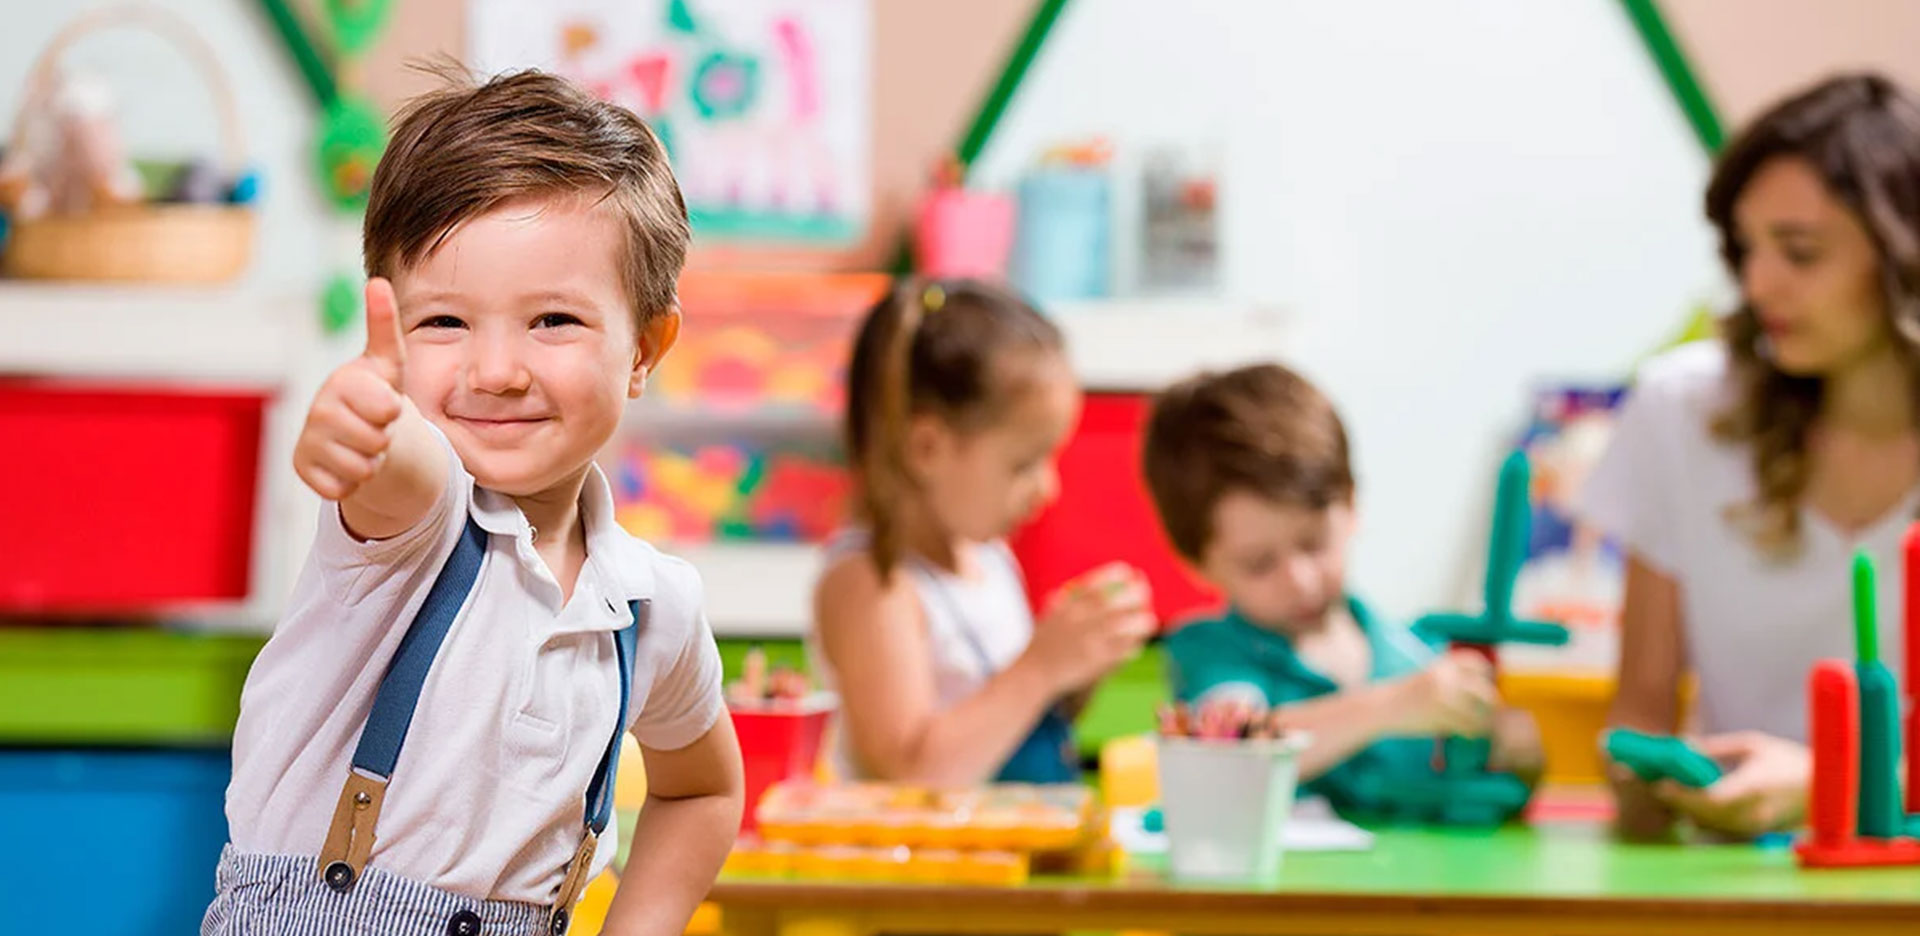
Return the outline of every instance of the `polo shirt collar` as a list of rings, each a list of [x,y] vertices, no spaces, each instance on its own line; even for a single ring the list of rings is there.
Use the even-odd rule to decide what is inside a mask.
[[[598,464],[589,466],[582,490],[580,506],[588,556],[574,587],[576,599],[583,588],[594,592],[593,613],[580,615],[573,629],[618,630],[633,620],[629,602],[651,600],[656,584],[651,561],[618,523],[610,486]],[[510,497],[473,484],[470,515],[484,531],[513,540],[515,553],[525,560],[539,561],[533,551],[530,523]]]

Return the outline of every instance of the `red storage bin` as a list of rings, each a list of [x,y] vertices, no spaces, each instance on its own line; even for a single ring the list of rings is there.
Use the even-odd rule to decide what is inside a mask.
[[[746,834],[757,829],[757,806],[766,791],[781,781],[798,778],[809,778],[814,775],[825,730],[833,710],[828,704],[810,704],[797,709],[752,711],[729,708],[742,754],[745,802],[740,831]]]
[[[266,392],[31,379],[0,379],[0,559],[0,614],[68,614],[145,612],[180,603],[243,599],[247,596]]]
[[[1087,394],[1080,423],[1063,449],[1059,461],[1061,492],[1058,499],[1013,537],[1010,544],[1025,573],[1029,599],[1038,614],[1047,596],[1072,578],[1114,559],[1131,563],[1145,572],[1154,592],[1154,609],[1164,628],[1192,613],[1218,607],[1223,599],[1179,559],[1161,531],[1141,470],[1141,447],[1151,400],[1140,394],[1095,392]]]

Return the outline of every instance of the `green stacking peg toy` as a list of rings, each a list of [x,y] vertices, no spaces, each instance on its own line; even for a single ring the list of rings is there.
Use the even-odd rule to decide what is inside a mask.
[[[1484,606],[1479,614],[1443,613],[1429,615],[1416,622],[1415,630],[1429,637],[1445,639],[1454,649],[1470,649],[1483,655],[1497,668],[1500,644],[1563,645],[1569,636],[1565,628],[1549,622],[1517,619],[1511,607],[1514,585],[1526,556],[1531,533],[1530,466],[1523,451],[1514,451],[1502,463],[1496,492],[1484,584]],[[1435,775],[1391,782],[1384,800],[1398,804],[1388,821],[1416,821],[1461,826],[1488,826],[1504,821],[1525,805],[1531,791],[1516,775],[1490,772],[1491,739],[1450,737],[1439,740]]]
[[[1476,650],[1497,665],[1497,647],[1503,643],[1557,646],[1565,644],[1570,636],[1564,627],[1548,622],[1516,619],[1511,605],[1514,585],[1526,556],[1531,534],[1530,467],[1524,451],[1516,450],[1505,459],[1499,473],[1483,588],[1483,609],[1479,615],[1444,613],[1429,615],[1416,622],[1416,630],[1448,640],[1452,647]],[[1442,741],[1443,766],[1448,773],[1464,776],[1485,773],[1492,743],[1487,739],[1448,738]]]
[[[1860,705],[1860,762],[1858,816],[1858,835],[1867,838],[1891,838],[1906,833],[1898,774],[1900,717],[1896,683],[1889,669],[1880,658],[1877,631],[1875,572],[1872,559],[1861,551],[1853,559],[1853,602],[1856,649],[1856,668]]]

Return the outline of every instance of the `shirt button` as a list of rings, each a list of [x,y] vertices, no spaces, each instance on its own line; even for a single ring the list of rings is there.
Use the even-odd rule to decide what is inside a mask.
[[[447,930],[449,936],[478,936],[481,932],[481,921],[479,916],[471,910],[462,910],[453,914],[449,920]]]

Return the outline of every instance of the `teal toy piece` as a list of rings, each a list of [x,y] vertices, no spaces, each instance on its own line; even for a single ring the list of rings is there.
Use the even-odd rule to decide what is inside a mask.
[[[1606,733],[1604,743],[1606,754],[1612,761],[1628,768],[1641,780],[1650,783],[1670,779],[1682,785],[1696,789],[1709,786],[1720,779],[1722,772],[1719,764],[1679,738],[1667,735],[1653,735],[1625,729],[1615,729]]]
[[[1495,827],[1521,813],[1531,796],[1531,787],[1512,773],[1484,773],[1450,776],[1438,773],[1416,779],[1402,778],[1381,781],[1365,794],[1372,802],[1385,805],[1372,807],[1363,813],[1343,814],[1352,820],[1367,825],[1401,826],[1412,825],[1441,825],[1457,827]]]
[[[1496,489],[1483,588],[1483,609],[1479,614],[1443,613],[1427,615],[1414,624],[1415,631],[1431,639],[1446,639],[1454,648],[1477,649],[1497,664],[1497,648],[1502,644],[1564,645],[1570,637],[1565,627],[1549,622],[1517,619],[1512,608],[1513,589],[1528,549],[1531,535],[1530,466],[1524,451],[1515,450],[1502,462]],[[1393,795],[1411,804],[1427,804],[1427,821],[1456,825],[1498,824],[1525,804],[1528,788],[1511,776],[1489,773],[1491,742],[1488,738],[1447,737],[1440,740],[1440,768],[1436,783],[1425,783],[1420,791],[1408,784]]]
[[[1877,634],[1875,571],[1871,557],[1859,551],[1853,559],[1853,597],[1856,650],[1856,670],[1860,707],[1860,768],[1857,812],[1858,834],[1864,838],[1894,838],[1905,831],[1906,817],[1902,808],[1899,775],[1901,725],[1897,687],[1891,672],[1880,657]]]
[[[1517,620],[1512,611],[1512,591],[1527,552],[1532,531],[1529,498],[1530,466],[1524,451],[1514,451],[1502,463],[1497,487],[1483,588],[1484,604],[1481,614],[1437,613],[1422,618],[1414,625],[1417,631],[1461,645],[1493,647],[1506,642],[1555,646],[1566,644],[1569,636],[1565,627],[1550,622]]]

